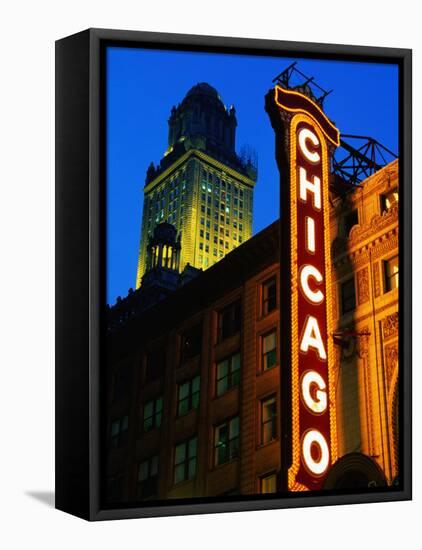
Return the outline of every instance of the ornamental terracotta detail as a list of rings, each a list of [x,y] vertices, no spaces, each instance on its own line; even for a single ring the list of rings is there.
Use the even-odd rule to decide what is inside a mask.
[[[357,352],[358,356],[362,359],[368,356],[369,352],[369,339],[370,335],[369,328],[367,327],[363,327],[359,332],[359,333],[357,337]]]
[[[378,262],[373,265],[374,289],[375,298],[379,296],[381,292],[380,277],[380,266]]]
[[[386,316],[383,322],[383,334],[385,339],[387,339],[395,336],[398,334],[399,324],[399,316],[398,312],[393,313],[393,314]]]
[[[391,384],[392,377],[398,365],[398,347],[397,342],[385,347],[385,355],[386,369],[387,381],[389,387]]]
[[[369,299],[369,273],[368,268],[364,268],[357,272],[358,294],[358,299],[359,305],[366,303]]]
[[[392,223],[398,221],[398,205],[394,205],[388,211],[384,211],[382,215],[377,214],[373,216],[369,223],[362,225],[355,225],[351,230],[349,236],[349,244],[352,246],[362,240],[366,240],[376,233],[387,227]]]

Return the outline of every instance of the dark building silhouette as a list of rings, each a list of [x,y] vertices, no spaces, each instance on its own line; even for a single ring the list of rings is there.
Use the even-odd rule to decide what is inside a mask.
[[[142,286],[110,309],[106,356],[107,416],[107,501],[115,503],[145,500],[262,493],[277,491],[280,468],[280,368],[289,368],[279,364],[279,251],[279,223],[275,222],[233,251],[209,269],[178,274],[179,240],[175,228],[166,223],[158,227],[148,245],[148,271]],[[325,484],[327,488],[365,487],[392,484],[398,474],[397,388],[398,378],[398,265],[396,261],[398,245],[398,165],[395,161],[370,177],[354,193],[333,198],[331,225],[333,269],[333,311],[336,333],[337,410],[339,460],[328,473]],[[159,293],[163,294],[155,306],[147,298],[151,291],[155,301]]]

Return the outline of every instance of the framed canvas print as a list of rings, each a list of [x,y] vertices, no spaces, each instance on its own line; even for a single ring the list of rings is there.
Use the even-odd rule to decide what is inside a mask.
[[[95,520],[411,499],[411,50],[91,29],[56,42],[56,306],[56,507],[91,521]]]

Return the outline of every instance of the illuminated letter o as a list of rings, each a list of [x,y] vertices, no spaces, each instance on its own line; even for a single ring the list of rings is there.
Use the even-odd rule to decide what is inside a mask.
[[[315,475],[322,475],[328,469],[330,457],[328,445],[323,435],[317,430],[313,429],[308,431],[303,438],[302,447],[302,453],[303,459],[308,469]],[[311,451],[312,445],[317,445],[319,449],[320,458],[316,461],[312,456]]]
[[[319,153],[315,151],[310,151],[306,143],[308,139],[314,146],[318,146],[320,142],[319,142],[318,138],[312,131],[307,128],[300,128],[298,135],[298,140],[301,152],[308,161],[314,164],[319,163],[321,159]]]

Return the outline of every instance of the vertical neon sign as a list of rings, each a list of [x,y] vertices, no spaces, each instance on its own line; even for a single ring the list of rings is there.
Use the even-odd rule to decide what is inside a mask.
[[[282,445],[289,448],[282,451],[284,470],[283,488],[292,491],[321,489],[324,477],[337,458],[334,385],[332,379],[333,357],[330,269],[331,265],[329,223],[329,160],[334,148],[339,145],[339,132],[315,102],[306,95],[277,86],[267,96],[266,107],[276,134],[277,158],[281,179],[280,223],[281,249],[280,267],[282,280],[280,317],[281,329],[284,339],[281,344],[282,366],[285,371],[281,378],[282,390],[281,395],[285,398]]]

